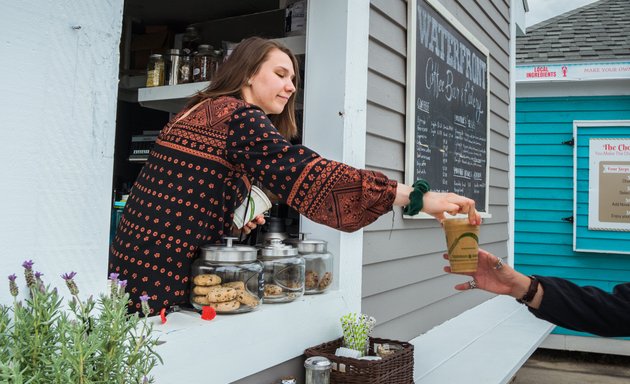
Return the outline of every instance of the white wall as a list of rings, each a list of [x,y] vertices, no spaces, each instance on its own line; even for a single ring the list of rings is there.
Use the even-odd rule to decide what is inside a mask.
[[[123,0],[21,0],[3,2],[0,18],[0,49],[2,57],[0,61],[0,109],[2,138],[0,144],[0,197],[2,201],[2,217],[0,221],[0,303],[9,303],[6,275],[18,273],[21,288],[24,284],[21,262],[26,259],[33,259],[36,270],[43,272],[45,282],[63,286],[60,274],[73,270],[79,273],[76,280],[83,293],[92,293],[105,288],[115,127],[118,69]]]

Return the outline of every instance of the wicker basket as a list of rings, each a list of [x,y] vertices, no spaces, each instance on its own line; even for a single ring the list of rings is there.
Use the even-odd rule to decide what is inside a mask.
[[[335,352],[337,348],[342,346],[343,337],[305,350],[306,357],[323,356],[329,359],[333,364],[330,379],[331,384],[413,384],[413,345],[405,342],[370,337],[369,355],[375,355],[375,350],[379,344],[397,344],[403,346],[401,350],[380,360],[370,361],[336,356]]]

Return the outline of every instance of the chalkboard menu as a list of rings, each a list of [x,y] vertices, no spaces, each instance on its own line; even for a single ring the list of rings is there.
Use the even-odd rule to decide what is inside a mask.
[[[434,191],[457,193],[475,199],[477,210],[487,213],[488,201],[488,94],[488,51],[441,6],[434,1],[417,0],[414,11],[415,27],[407,32],[414,35],[408,40],[416,45],[409,45],[408,53],[415,56],[408,60],[408,88],[407,181],[412,182],[420,177],[427,180]]]

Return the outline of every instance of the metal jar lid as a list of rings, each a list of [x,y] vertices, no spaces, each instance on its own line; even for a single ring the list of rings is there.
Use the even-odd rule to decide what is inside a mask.
[[[204,54],[208,54],[212,53],[213,47],[212,45],[206,44],[200,44],[197,48],[199,53],[203,52]]]
[[[233,245],[232,243],[235,238],[229,237],[225,237],[227,244],[223,245],[208,244],[200,246],[200,258],[207,261],[226,262],[244,262],[255,261],[257,258],[257,249],[254,247],[243,245]]]
[[[285,257],[289,257],[298,256],[299,253],[297,248],[291,245],[284,244],[281,239],[275,238],[270,238],[260,249],[260,256],[264,258]]]
[[[322,253],[326,253],[327,249],[327,242],[323,240],[311,239],[287,239],[284,243],[290,244],[296,246],[300,254]]]
[[[306,369],[313,370],[327,370],[331,369],[332,365],[331,361],[325,357],[321,356],[313,356],[306,359],[304,365]]]

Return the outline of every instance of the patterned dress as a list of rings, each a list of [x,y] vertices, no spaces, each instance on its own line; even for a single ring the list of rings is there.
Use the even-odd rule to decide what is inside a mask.
[[[131,297],[130,312],[140,310],[140,295],[149,295],[153,315],[162,308],[188,301],[190,268],[199,246],[208,243],[221,243],[222,237],[230,233],[234,211],[246,197],[253,182],[263,185],[301,214],[312,220],[343,231],[354,231],[367,225],[392,209],[397,183],[378,172],[356,169],[338,162],[325,159],[303,145],[293,145],[282,137],[261,109],[232,97],[203,100],[195,109],[183,111],[172,119],[161,132],[147,162],[134,183],[110,249],[109,271],[119,273],[121,281],[126,279]]]

